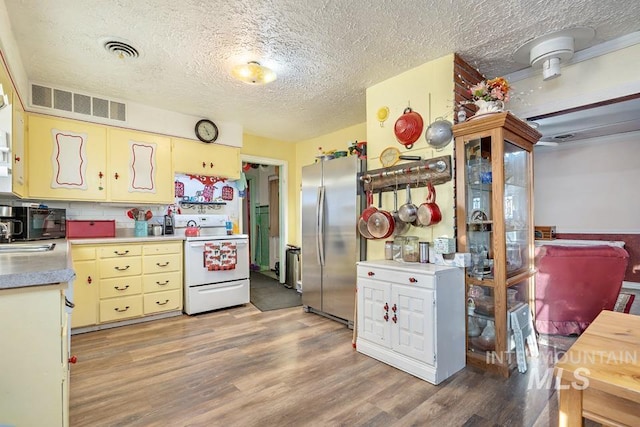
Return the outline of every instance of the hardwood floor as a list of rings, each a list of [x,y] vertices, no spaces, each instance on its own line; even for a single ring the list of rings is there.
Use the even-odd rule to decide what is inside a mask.
[[[557,425],[557,395],[551,385],[528,388],[529,380],[543,379],[554,356],[553,350],[543,346],[541,358],[529,360],[532,365],[526,374],[515,374],[505,379],[468,367],[437,387],[355,351],[351,344],[352,332],[343,325],[315,314],[305,313],[298,307],[262,313],[250,304],[245,306],[192,316],[182,316],[72,336],[72,353],[78,357],[78,363],[71,368],[70,426],[91,426],[429,426],[553,426]]]

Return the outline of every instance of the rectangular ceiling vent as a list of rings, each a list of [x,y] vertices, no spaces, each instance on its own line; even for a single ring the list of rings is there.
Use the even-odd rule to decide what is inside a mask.
[[[96,117],[102,119],[109,119],[123,122],[126,121],[126,104],[120,102],[54,88],[48,87],[42,85],[32,84],[31,101],[32,106],[37,107],[51,109],[88,116]]]

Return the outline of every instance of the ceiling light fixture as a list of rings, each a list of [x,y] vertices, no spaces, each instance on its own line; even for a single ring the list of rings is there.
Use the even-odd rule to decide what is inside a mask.
[[[567,61],[572,58],[575,51],[585,48],[587,44],[595,35],[595,30],[587,27],[577,28],[559,31],[530,40],[516,50],[513,55],[515,60],[520,63],[530,64],[532,68],[542,68],[543,76],[543,80],[547,81],[555,78],[561,75],[560,64]]]
[[[246,64],[242,64],[234,67],[231,73],[234,78],[248,84],[260,85],[269,83],[276,80],[276,74],[270,69],[254,61],[251,61]]]

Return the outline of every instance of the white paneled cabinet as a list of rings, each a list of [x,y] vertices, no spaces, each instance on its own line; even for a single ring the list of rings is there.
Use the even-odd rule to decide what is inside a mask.
[[[400,263],[393,261],[364,261],[358,263],[357,351],[365,354],[434,384],[438,384],[465,366],[465,322],[464,299],[464,280],[462,269],[424,264]]]

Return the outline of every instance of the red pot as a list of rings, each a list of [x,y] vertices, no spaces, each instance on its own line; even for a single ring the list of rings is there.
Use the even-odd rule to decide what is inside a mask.
[[[403,115],[398,118],[395,124],[394,129],[395,135],[398,142],[406,146],[407,149],[411,149],[420,136],[423,129],[423,120],[420,114],[408,107],[404,110]]]
[[[442,216],[441,211],[439,207],[436,203],[436,196],[435,189],[430,181],[427,185],[428,193],[427,197],[425,202],[418,207],[417,218],[417,222],[422,226],[430,226],[434,225],[438,223],[442,220]]]

